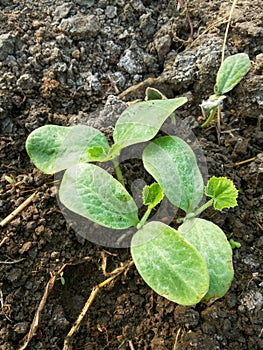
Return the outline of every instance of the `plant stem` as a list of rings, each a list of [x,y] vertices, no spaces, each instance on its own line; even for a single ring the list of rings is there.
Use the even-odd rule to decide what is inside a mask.
[[[176,120],[174,114],[175,113],[171,114],[171,117],[170,115],[172,125],[176,125]]]
[[[113,157],[112,162],[113,162],[116,175],[117,178],[120,183],[124,186],[124,180],[120,167],[119,162],[119,158],[118,156],[114,158]]]
[[[191,218],[197,216],[202,213],[202,212],[213,204],[214,199],[210,199],[210,200],[205,203],[205,204],[200,207],[195,211],[186,215],[187,216],[183,219],[186,219]]]
[[[151,212],[152,208],[149,206],[146,211],[142,218],[141,219],[137,226],[137,229],[140,229],[145,223],[149,216]]]
[[[200,126],[203,128],[207,127],[211,122],[213,119],[217,109],[217,107],[214,107],[211,111],[209,116],[208,119]]]

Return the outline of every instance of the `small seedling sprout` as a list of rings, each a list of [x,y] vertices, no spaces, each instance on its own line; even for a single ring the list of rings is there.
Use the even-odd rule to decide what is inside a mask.
[[[63,276],[63,272],[64,271],[60,272],[60,277],[57,278],[57,280],[60,280],[62,285],[64,286],[66,282],[65,281],[64,277]]]
[[[7,182],[13,186],[15,186],[15,180],[11,177],[7,175],[4,176],[6,177],[4,177]]]
[[[235,248],[239,249],[241,246],[240,242],[238,242],[231,238],[229,241],[230,245],[231,245],[232,249],[236,249]]]
[[[19,186],[22,182],[20,181],[16,182],[14,178],[8,175],[5,175],[4,177],[7,182],[13,187]]]
[[[208,119],[202,124],[203,128],[207,127],[213,119],[217,110],[219,115],[221,114],[221,106],[223,101],[226,97],[225,94],[233,89],[243,78],[249,70],[251,65],[250,60],[247,54],[243,53],[239,53],[228,57],[224,60],[219,69],[217,73],[216,82],[214,89],[214,94],[210,96],[207,101],[203,101],[200,106],[202,111],[203,116]]]

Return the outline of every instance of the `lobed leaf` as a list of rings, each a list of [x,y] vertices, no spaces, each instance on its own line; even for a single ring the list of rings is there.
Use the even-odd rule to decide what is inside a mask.
[[[92,160],[87,153],[87,149],[94,146],[102,147],[105,151],[109,149],[108,142],[105,136],[99,131],[91,127],[83,125],[79,125],[70,127],[66,127],[54,125],[47,125],[34,130],[28,137],[26,143],[26,150],[34,165],[44,173],[51,174],[66,169],[79,162],[83,161],[87,162]]]
[[[217,74],[216,81],[215,93],[221,95],[222,95],[230,91],[239,83],[249,70],[251,65],[250,60],[247,54],[243,53],[240,53],[227,57],[223,62],[219,69]]]
[[[224,177],[216,177],[212,176],[209,180],[206,187],[205,188],[205,195],[213,199],[213,204],[215,209],[217,210],[221,210],[225,208],[228,208],[237,206],[237,202],[238,192],[236,188],[231,180]]]
[[[164,196],[162,189],[158,183],[154,183],[149,186],[145,186],[143,189],[143,204],[151,208],[153,208],[162,201],[162,200]]]
[[[117,122],[115,128],[113,135],[114,142],[123,148],[130,145],[147,141],[153,138],[158,132],[165,120],[178,108],[187,102],[187,97],[179,97],[181,98],[158,100],[154,100],[139,102],[131,105],[122,113]]]
[[[203,196],[203,179],[197,164],[195,156],[192,150],[188,144],[180,138],[173,136],[165,136],[157,139],[152,142],[144,149],[142,157],[145,169],[149,172],[160,185],[170,202],[176,206],[182,209],[187,213],[192,211],[200,202]]]
[[[211,222],[200,218],[194,218],[185,221],[179,228],[178,232],[183,235],[185,239],[197,249],[206,263],[209,274],[209,289],[206,295],[204,296],[203,301],[208,302],[224,296],[229,288],[234,275],[232,263],[232,249],[223,231],[218,226]]]
[[[106,157],[105,150],[103,147],[99,146],[92,146],[92,147],[87,149],[88,156],[91,161],[103,161],[105,158]]]
[[[147,284],[156,292],[170,300],[182,305],[192,305],[198,303],[204,296],[207,292],[209,285],[208,271],[205,263],[199,252],[176,231],[170,227],[160,222],[152,222],[146,224],[133,236],[131,244],[131,254],[138,271]]]
[[[124,229],[132,226],[136,226],[138,222],[138,209],[133,199],[123,186],[107,172],[101,168],[93,164],[87,163],[80,163],[68,169],[67,169],[63,177],[59,191],[59,196],[62,203],[69,209],[78,214],[103,226],[118,229]]]

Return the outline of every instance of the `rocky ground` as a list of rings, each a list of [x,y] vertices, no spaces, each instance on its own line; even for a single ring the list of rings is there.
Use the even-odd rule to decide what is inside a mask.
[[[69,125],[83,123],[98,127],[110,137],[121,103],[144,98],[146,86],[159,88],[167,97],[187,96],[190,102],[177,113],[179,117],[187,122],[203,150],[209,175],[230,177],[240,190],[238,207],[216,214],[212,209],[203,215],[222,227],[228,236],[241,243],[241,248],[233,250],[235,277],[228,294],[209,306],[201,304],[191,307],[179,306],[157,295],[143,282],[134,266],[99,291],[68,348],[76,349],[167,350],[205,349],[254,350],[263,348],[263,328],[262,211],[263,135],[262,128],[263,82],[263,5],[261,0],[239,0],[232,18],[226,48],[226,55],[244,52],[248,54],[252,62],[251,70],[225,101],[220,132],[214,123],[206,130],[200,127],[202,120],[199,104],[213,92],[216,73],[220,64],[223,39],[231,5],[230,1],[187,0],[182,8],[176,0],[111,0],[38,0],[2,0],[0,4],[0,159],[0,216],[2,220],[36,191],[36,195],[30,204],[8,224],[1,228],[0,245],[0,350],[24,349],[29,338],[28,349],[66,349],[63,342],[94,287],[108,277],[106,271],[110,272],[131,260],[129,249],[104,248],[80,237],[64,217],[57,201],[57,186],[52,176],[45,176],[32,166],[25,151],[25,139],[31,131],[45,124]],[[64,286],[55,274],[63,267]],[[13,177],[13,185],[7,181],[6,176]],[[137,179],[133,170],[131,178]]]

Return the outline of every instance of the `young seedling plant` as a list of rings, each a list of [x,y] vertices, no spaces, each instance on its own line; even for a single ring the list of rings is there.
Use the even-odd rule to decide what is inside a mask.
[[[233,278],[232,249],[223,231],[212,222],[197,217],[202,211],[212,205],[217,210],[236,206],[237,191],[230,179],[212,177],[205,186],[193,151],[185,141],[176,136],[163,136],[155,138],[165,120],[179,107],[186,103],[187,98],[162,99],[139,102],[130,106],[122,113],[117,122],[113,134],[113,145],[110,146],[105,136],[99,131],[93,128],[81,125],[69,127],[46,125],[32,132],[26,142],[27,152],[35,166],[45,173],[50,174],[65,170],[60,186],[59,195],[61,202],[70,210],[102,226],[117,229],[127,229],[133,226],[137,229],[131,240],[131,254],[138,271],[147,284],[159,294],[179,304],[190,305],[203,301],[208,303],[224,295],[227,291]],[[156,182],[144,187],[142,195],[145,212],[143,216],[139,217],[137,204],[125,187],[119,163],[119,156],[122,148],[150,140],[143,151],[142,158],[145,169],[152,175]],[[151,221],[150,215],[153,209],[163,200],[164,195],[173,205],[185,211],[185,216],[177,221],[181,222],[177,230],[159,221]],[[113,162],[117,179],[96,164],[110,160]],[[204,204],[200,205],[204,194],[210,199]]]
[[[225,94],[233,89],[243,78],[249,70],[251,65],[250,60],[247,54],[243,53],[239,53],[228,57],[224,60],[219,69],[216,78],[216,84],[214,88],[214,94],[210,96],[208,100],[202,102],[201,107],[202,112],[203,116],[208,119],[202,124],[203,128],[209,125],[213,119],[217,110],[220,115],[222,101],[226,98]]]

